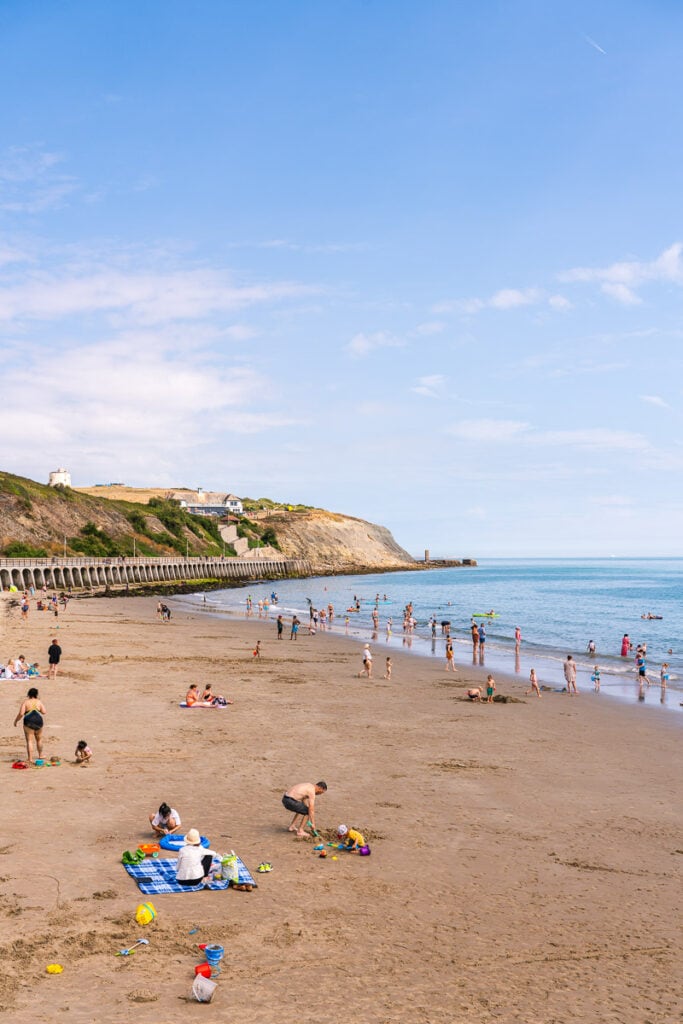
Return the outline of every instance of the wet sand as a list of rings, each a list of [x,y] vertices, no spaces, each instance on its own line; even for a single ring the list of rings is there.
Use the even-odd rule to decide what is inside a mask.
[[[18,654],[45,664],[48,642],[57,634],[65,652],[59,680],[37,682],[47,711],[46,754],[64,757],[62,767],[13,772],[8,766],[24,753],[22,729],[11,727],[27,683],[0,680],[4,727],[0,736],[5,774],[3,835],[0,841],[1,942],[0,1015],[19,1024],[38,1021],[173,1022],[198,1017],[258,1024],[274,1021],[321,1022],[344,1017],[383,1024],[512,1021],[549,1024],[579,1021],[637,1024],[679,1021],[682,1008],[680,923],[683,812],[679,719],[583,693],[575,699],[559,693],[524,699],[525,680],[497,678],[498,692],[521,698],[520,703],[477,706],[463,701],[463,690],[482,673],[460,663],[455,678],[440,663],[392,652],[393,680],[382,681],[383,657],[377,657],[373,682],[358,678],[362,645],[332,633],[276,642],[275,625],[177,612],[169,625],[156,620],[156,598],[74,600],[58,622],[33,610],[26,624],[0,606],[2,657]],[[253,893],[205,892],[155,897],[158,921],[143,930],[133,920],[141,895],[120,864],[121,852],[149,838],[146,818],[165,799],[222,851],[237,850],[260,884]],[[329,831],[342,821],[366,833],[373,856],[321,860],[284,829],[290,820],[279,799],[294,781],[326,779],[330,791],[319,799],[318,824]],[[187,1004],[199,942],[220,942],[227,953],[212,1006]],[[227,711],[186,711],[177,707],[190,682],[207,682],[236,701]],[[85,769],[68,763],[80,738],[93,746],[95,762]],[[151,943],[128,960],[113,954],[142,935]],[[51,961],[65,965],[59,977],[44,974]],[[262,860],[274,863],[272,874],[255,875]],[[257,663],[250,652],[260,638],[264,657]]]

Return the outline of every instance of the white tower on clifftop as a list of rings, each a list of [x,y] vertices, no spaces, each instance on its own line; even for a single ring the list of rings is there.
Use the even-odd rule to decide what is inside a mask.
[[[59,485],[67,487],[71,487],[71,478],[70,473],[64,468],[59,468],[55,471],[51,472],[50,471],[48,485],[54,487]]]

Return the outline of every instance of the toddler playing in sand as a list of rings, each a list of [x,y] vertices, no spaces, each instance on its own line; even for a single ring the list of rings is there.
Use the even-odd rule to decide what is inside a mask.
[[[75,760],[77,764],[84,766],[90,763],[93,755],[92,751],[85,740],[80,740],[77,745],[75,752]]]
[[[337,834],[338,838],[347,851],[357,851],[362,847],[367,847],[364,836],[358,831],[343,824],[340,824],[337,830]]]
[[[530,671],[530,675],[529,679],[531,688],[529,690],[525,691],[525,695],[529,695],[534,691],[539,699],[541,696],[540,688],[538,682],[535,669],[533,667]]]

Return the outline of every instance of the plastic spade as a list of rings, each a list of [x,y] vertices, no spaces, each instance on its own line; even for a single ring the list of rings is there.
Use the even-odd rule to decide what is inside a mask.
[[[136,946],[141,945],[145,945],[149,944],[149,940],[143,938],[136,941],[132,946],[127,949],[120,950],[114,955],[121,956],[126,956],[131,955],[134,951]]]

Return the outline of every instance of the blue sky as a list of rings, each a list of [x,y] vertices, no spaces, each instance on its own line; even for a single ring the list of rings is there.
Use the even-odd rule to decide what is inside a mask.
[[[6,1],[0,8],[0,378],[5,401],[0,436],[0,468],[43,480],[59,465],[68,466],[76,486],[117,479],[133,485],[194,485],[321,506],[386,524],[408,550],[455,556],[681,554],[682,473],[683,115],[681,111],[683,6],[672,2],[413,2],[378,0],[127,3]]]

